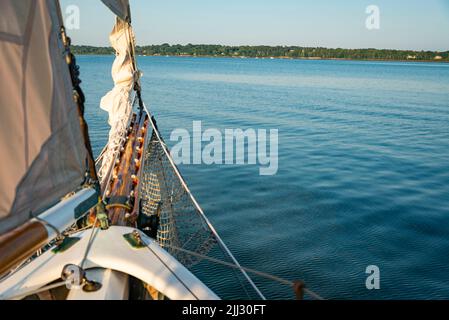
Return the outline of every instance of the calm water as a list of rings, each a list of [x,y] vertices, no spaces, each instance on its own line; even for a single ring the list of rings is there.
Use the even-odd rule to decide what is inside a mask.
[[[192,121],[201,119],[204,128],[230,128],[279,129],[279,170],[276,176],[259,176],[257,166],[181,166],[182,171],[193,192],[220,234],[243,265],[290,279],[303,279],[310,288],[327,298],[342,299],[362,299],[449,298],[449,64],[324,61],[298,61],[206,58],[140,57],[139,63],[143,73],[144,97],[158,120],[158,124],[168,143],[169,133],[175,128],[185,128],[192,132]],[[106,123],[107,115],[98,108],[99,98],[111,88],[110,69],[113,57],[86,57],[79,57],[84,89],[88,100],[87,113],[94,147],[97,154],[106,141],[108,129]],[[381,290],[368,291],[365,287],[365,270],[368,265],[378,265],[381,272]],[[287,288],[255,278],[269,298],[292,298],[292,292]]]

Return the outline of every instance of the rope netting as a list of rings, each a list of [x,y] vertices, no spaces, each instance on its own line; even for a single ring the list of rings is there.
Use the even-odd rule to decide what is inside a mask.
[[[220,266],[200,256],[205,256],[221,260],[239,266],[238,262],[222,241],[206,217],[191,193],[171,157],[168,149],[160,135],[153,118],[151,122],[153,130],[145,152],[143,170],[141,175],[139,196],[140,213],[148,217],[157,217],[159,224],[156,238],[159,244],[223,298],[264,298],[261,293],[243,269],[235,270]],[[225,287],[231,288],[232,295],[236,293],[236,285],[240,285],[242,296],[230,296]],[[192,255],[187,252],[195,252],[199,255]],[[185,250],[178,250],[174,248],[181,248]]]
[[[216,243],[216,239],[203,220],[194,205],[191,201],[189,193],[184,189],[166,156],[160,142],[157,137],[153,131],[145,157],[145,161],[141,184],[141,212],[147,216],[158,215],[159,219],[159,227],[157,233],[157,239],[160,245],[164,247],[182,263],[185,265],[194,265],[197,261],[189,255],[180,253],[170,249],[171,246],[180,247],[203,254],[207,254]]]

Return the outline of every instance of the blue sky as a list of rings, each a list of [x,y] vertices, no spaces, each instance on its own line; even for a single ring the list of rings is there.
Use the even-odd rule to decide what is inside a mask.
[[[178,43],[241,45],[288,45],[360,48],[374,47],[379,48],[428,50],[449,50],[449,0],[295,0],[228,0],[224,1],[210,0],[131,0],[132,17],[138,44],[143,45],[149,44]],[[69,30],[74,44],[108,45],[108,36],[113,24],[113,16],[100,0],[61,0],[63,14],[68,5],[78,5],[80,9],[80,30]],[[380,30],[369,30],[364,26],[367,15],[365,10],[368,5],[377,5],[380,10]]]

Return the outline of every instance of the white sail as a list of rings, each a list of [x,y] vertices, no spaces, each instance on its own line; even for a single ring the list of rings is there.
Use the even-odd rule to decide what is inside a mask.
[[[55,203],[66,194],[74,190],[82,184],[86,170],[86,160],[87,154],[80,126],[77,107],[73,99],[72,83],[68,66],[65,59],[61,33],[62,21],[58,2],[54,0],[1,0],[0,5],[0,141],[0,149],[2,153],[0,172],[0,235],[17,227]]]

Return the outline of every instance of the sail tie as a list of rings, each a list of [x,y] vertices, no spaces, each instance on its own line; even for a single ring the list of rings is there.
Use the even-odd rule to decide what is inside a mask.
[[[37,216],[31,216],[35,219],[54,231],[56,231],[55,232],[57,236],[54,238],[59,239],[60,239],[64,237],[57,227],[56,227],[49,222]]]

